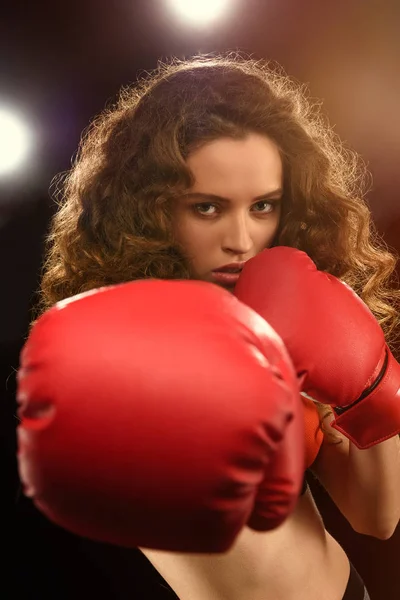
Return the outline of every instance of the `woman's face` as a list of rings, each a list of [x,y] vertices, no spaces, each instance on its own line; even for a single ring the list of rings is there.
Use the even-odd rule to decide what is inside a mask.
[[[189,155],[187,163],[194,176],[195,182],[192,188],[176,201],[174,212],[174,232],[188,259],[193,278],[216,283],[232,290],[239,276],[228,272],[235,267],[240,269],[243,263],[271,245],[279,224],[283,182],[283,166],[277,146],[267,137],[253,133],[241,140],[222,138],[209,143]]]

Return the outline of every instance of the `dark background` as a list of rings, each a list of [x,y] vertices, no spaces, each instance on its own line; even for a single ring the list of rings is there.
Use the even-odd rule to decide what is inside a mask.
[[[3,5],[0,15],[0,104],[15,106],[31,124],[35,138],[33,151],[26,165],[12,178],[0,178],[0,228],[1,284],[0,328],[1,452],[3,480],[1,495],[4,505],[5,581],[10,573],[11,590],[0,594],[4,598],[46,599],[51,598],[173,598],[153,570],[138,553],[87,542],[58,529],[45,520],[19,492],[15,455],[15,372],[34,303],[42,257],[42,243],[54,206],[49,194],[50,181],[59,172],[68,169],[79,142],[81,132],[123,85],[133,82],[140,73],[155,67],[158,59],[176,56],[183,58],[199,52],[241,50],[256,57],[279,61],[290,75],[308,84],[312,95],[322,99],[337,133],[364,156],[374,179],[369,200],[377,228],[392,248],[400,250],[400,22],[400,0],[338,0],[334,2],[315,0],[232,0],[229,13],[212,25],[197,29],[181,21],[169,8],[168,0],[82,0],[78,2],[14,2]],[[388,541],[383,542],[353,533],[324,492],[311,484],[328,529],[339,540],[369,586],[372,600],[394,600],[400,598],[400,530]]]

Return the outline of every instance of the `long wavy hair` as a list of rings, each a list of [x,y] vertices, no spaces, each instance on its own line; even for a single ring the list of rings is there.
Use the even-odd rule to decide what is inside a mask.
[[[117,100],[93,120],[83,135],[71,169],[55,179],[52,193],[58,205],[47,236],[40,290],[35,318],[59,300],[96,287],[148,277],[176,279],[189,278],[188,266],[182,250],[173,238],[171,223],[173,200],[193,184],[193,176],[186,163],[188,155],[200,146],[223,136],[241,140],[249,131],[266,135],[278,145],[284,166],[284,193],[281,222],[274,244],[296,247],[306,252],[319,268],[341,278],[365,301],[381,325],[392,350],[396,350],[396,332],[399,328],[399,291],[394,281],[396,258],[387,248],[375,230],[365,198],[370,186],[369,173],[358,154],[344,145],[333,132],[318,102],[311,99],[306,88],[286,75],[281,66],[233,53],[222,55],[200,55],[188,60],[173,59],[159,64],[155,70],[140,77],[136,84],[122,89]]]

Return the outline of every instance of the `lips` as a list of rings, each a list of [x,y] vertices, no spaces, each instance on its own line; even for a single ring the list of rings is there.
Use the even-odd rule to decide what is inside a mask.
[[[244,261],[240,262],[227,264],[213,270],[213,273],[236,273],[234,274],[240,273],[244,266],[245,262],[246,261]]]
[[[222,268],[220,269],[214,270],[214,272],[221,273],[240,273],[242,269],[238,268]]]
[[[237,283],[245,262],[238,263],[234,263],[228,264],[213,270],[212,273],[212,280],[217,283],[226,287],[233,287]]]

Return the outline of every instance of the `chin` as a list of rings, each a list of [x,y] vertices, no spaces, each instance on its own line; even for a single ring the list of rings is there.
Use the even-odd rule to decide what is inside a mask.
[[[231,293],[233,293],[235,288],[235,285],[217,284],[220,287],[226,290]]]
[[[233,293],[235,288],[235,284],[227,284],[219,282],[213,281],[212,277],[210,276],[199,276],[193,275],[192,278],[193,280],[202,281],[216,285],[221,288]]]

